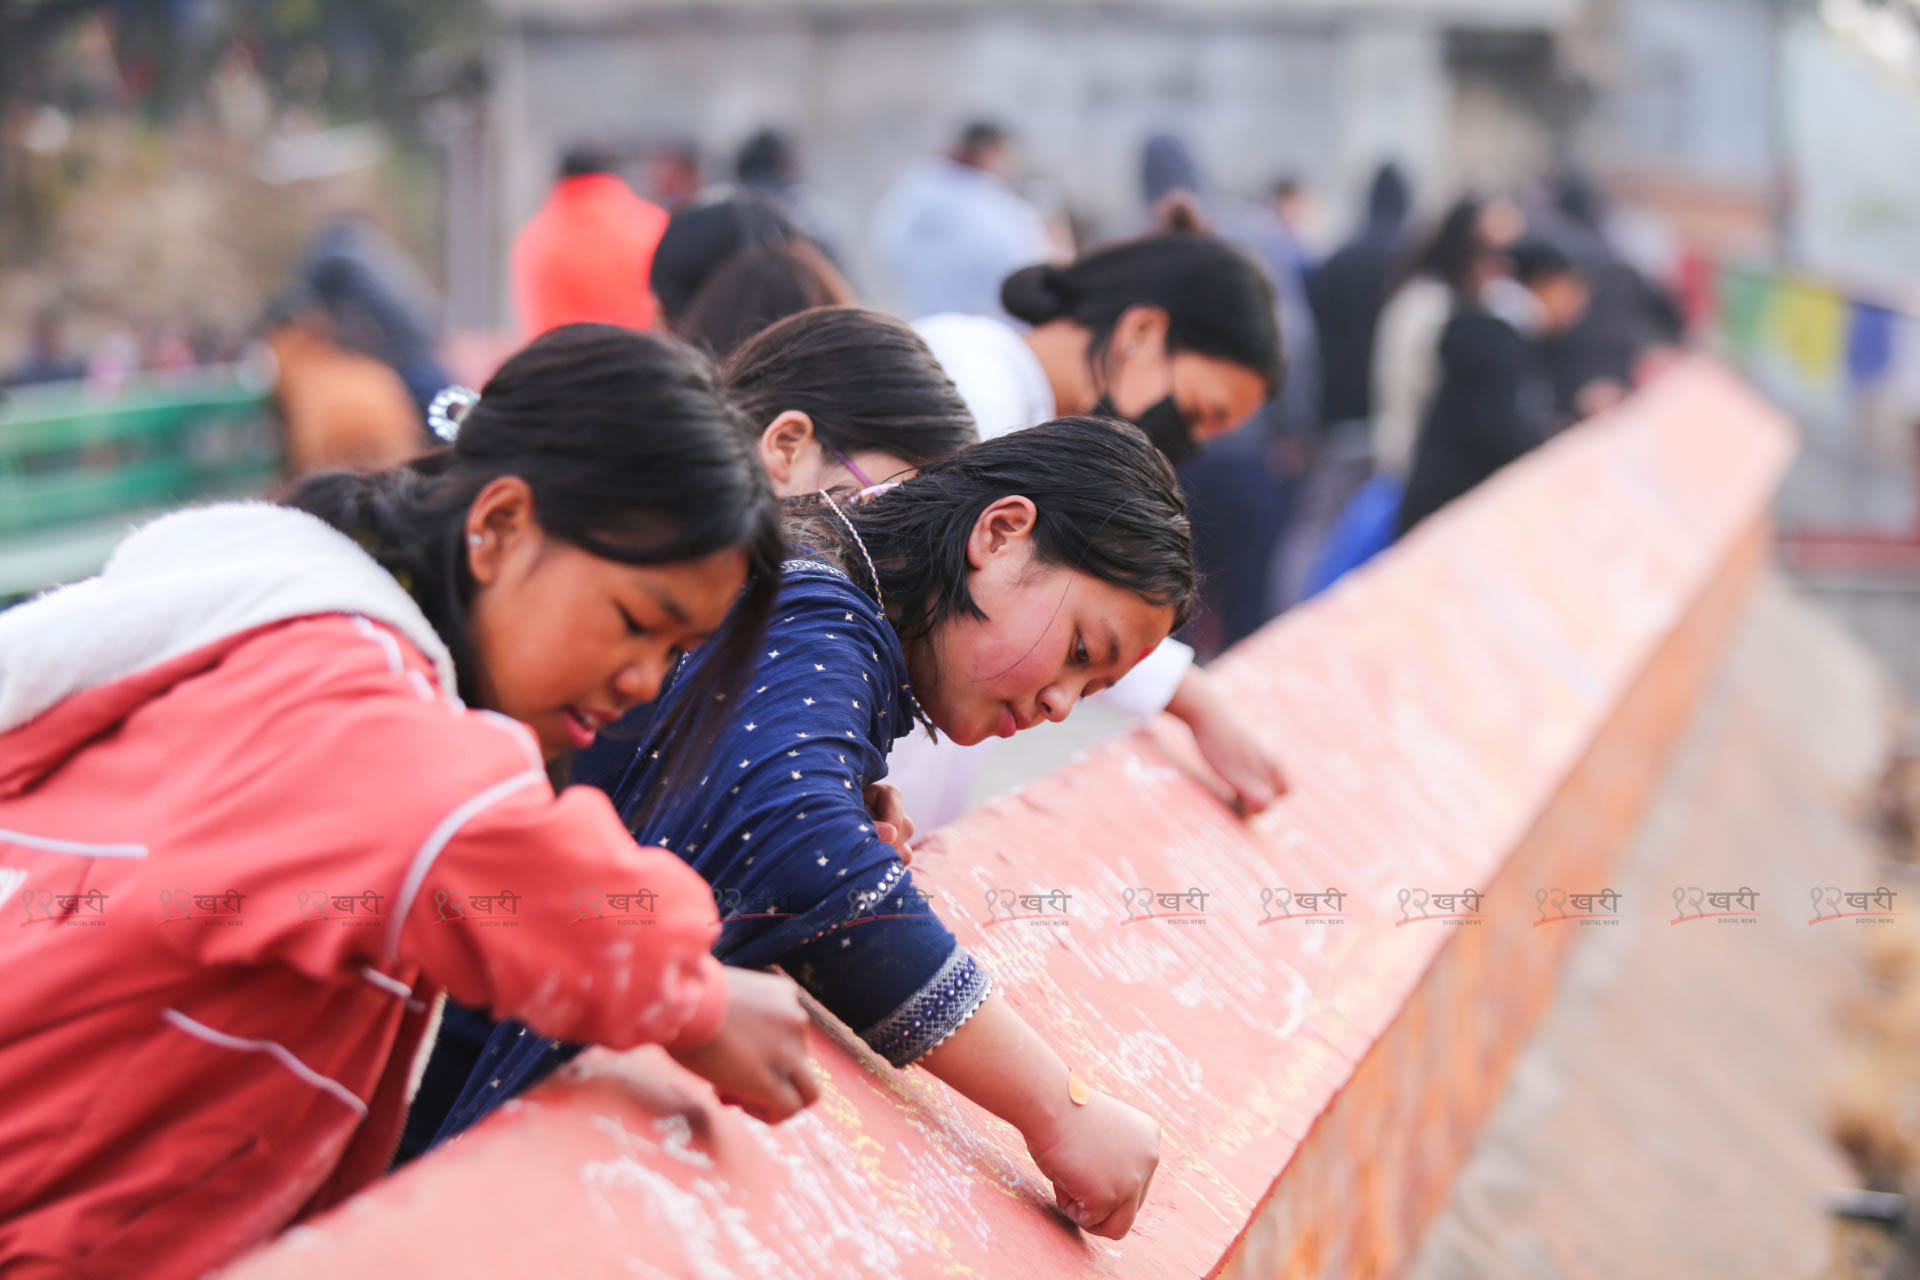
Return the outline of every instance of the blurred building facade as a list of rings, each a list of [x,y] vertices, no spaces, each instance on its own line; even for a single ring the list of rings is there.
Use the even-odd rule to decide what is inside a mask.
[[[723,178],[735,146],[758,127],[780,126],[800,144],[810,185],[837,200],[859,225],[890,179],[910,158],[946,147],[963,121],[982,116],[1012,129],[1028,165],[1094,235],[1122,234],[1140,225],[1139,147],[1150,133],[1172,130],[1190,142],[1209,181],[1226,193],[1257,196],[1283,174],[1299,176],[1325,200],[1329,235],[1343,231],[1366,176],[1382,159],[1399,159],[1428,203],[1465,181],[1499,184],[1543,169],[1562,151],[1582,106],[1565,50],[1585,11],[1581,0],[1187,0],[1183,3],[971,0],[716,0],[698,5],[662,0],[495,0],[499,26],[483,146],[468,142],[475,185],[463,201],[456,181],[449,241],[475,256],[448,279],[488,278],[491,296],[453,299],[460,320],[502,319],[501,243],[540,201],[562,148],[587,138],[639,155],[651,147],[691,141]],[[868,281],[855,239],[852,269]]]

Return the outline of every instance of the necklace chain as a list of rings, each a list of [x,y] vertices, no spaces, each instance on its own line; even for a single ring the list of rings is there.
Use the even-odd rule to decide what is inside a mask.
[[[826,489],[820,489],[818,493],[839,518],[853,539],[868,569],[874,588],[876,603],[884,615],[885,609],[884,597],[876,567],[862,539],[846,514],[837,504]]]
[[[838,505],[827,490],[822,489],[817,492],[839,518],[853,539],[868,569],[874,588],[875,601],[884,619],[885,615],[884,595],[875,565],[863,540],[847,515]],[[929,736],[938,742],[938,732],[931,718],[920,705],[909,684],[902,684],[902,690],[906,697],[911,715],[927,729]]]

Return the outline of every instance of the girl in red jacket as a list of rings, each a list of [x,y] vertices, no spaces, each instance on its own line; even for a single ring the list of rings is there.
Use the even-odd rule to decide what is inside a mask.
[[[543,1036],[627,1046],[656,1041],[762,1116],[779,1119],[812,1101],[801,1006],[786,979],[719,967],[708,952],[720,929],[708,885],[673,854],[637,847],[600,791],[552,788],[545,766],[654,693],[679,653],[712,638],[711,676],[674,737],[684,770],[698,771],[712,716],[736,696],[777,589],[781,538],[765,480],[707,366],[682,346],[608,326],[557,329],[508,361],[466,413],[453,446],[390,472],[317,475],[279,505],[243,503],[180,512],[135,531],[96,577],[0,614],[0,1142],[0,1271],[8,1275],[196,1276],[379,1175],[393,1151],[418,1055],[444,993],[522,1021]],[[578,919],[579,896],[621,895],[652,927]]]

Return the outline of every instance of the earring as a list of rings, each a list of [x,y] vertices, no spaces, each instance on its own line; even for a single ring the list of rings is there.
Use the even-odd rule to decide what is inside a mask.
[[[482,535],[475,533],[469,535],[468,540],[469,545],[476,548],[482,545],[483,541]]]

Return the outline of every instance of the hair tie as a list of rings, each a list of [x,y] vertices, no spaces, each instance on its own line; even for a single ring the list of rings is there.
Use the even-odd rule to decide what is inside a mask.
[[[480,398],[477,392],[459,385],[451,385],[437,392],[427,408],[427,423],[436,436],[449,444],[454,444],[462,424]]]
[[[1070,310],[1074,299],[1074,290],[1065,268],[1058,264],[1050,263],[1042,269],[1041,282],[1045,289],[1055,300],[1062,315]]]

